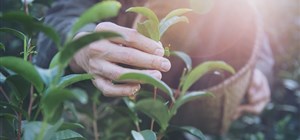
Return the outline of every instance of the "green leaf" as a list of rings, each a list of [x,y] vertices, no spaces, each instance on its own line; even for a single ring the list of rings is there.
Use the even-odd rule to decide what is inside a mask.
[[[144,16],[151,21],[153,21],[154,24],[158,25],[159,23],[159,21],[155,13],[150,9],[146,7],[132,7],[128,9],[127,8],[126,12],[134,12],[140,14]]]
[[[65,122],[60,126],[59,130],[74,129],[84,129],[84,126],[78,123],[71,123]]]
[[[161,126],[162,130],[166,130],[167,126],[168,128],[169,119],[170,121],[170,116],[168,108],[163,102],[157,100],[149,99],[145,99],[140,101],[136,104],[135,109],[145,114],[151,118],[152,118]]]
[[[144,130],[140,132],[138,132],[134,130],[132,130],[131,133],[134,139],[135,140],[154,140],[158,139],[156,137],[156,135],[153,131],[149,130]]]
[[[121,37],[119,34],[111,32],[95,32],[81,37],[70,42],[66,44],[62,50],[60,55],[59,56],[59,63],[64,64],[62,65],[67,65],[70,60],[77,51],[91,43],[95,41],[98,41],[104,39],[116,37]]]
[[[49,68],[51,69],[59,65],[60,64],[59,59],[61,52],[59,52],[55,54],[50,63]]]
[[[150,38],[156,41],[158,41],[160,40],[159,31],[159,21],[157,17],[154,12],[150,9],[145,7],[134,7],[127,9],[126,12],[134,12],[140,14],[141,14],[147,18],[147,20],[142,23],[138,23],[137,28],[138,32],[144,35],[145,36]]]
[[[71,130],[64,130],[57,132],[53,135],[55,136],[52,136],[50,140],[61,140],[72,139],[81,140],[85,140],[85,138],[83,136],[76,132]]]
[[[156,26],[154,22],[150,20],[147,20],[142,23],[137,23],[137,31],[147,37],[156,41],[159,41],[160,39],[159,32],[159,28],[157,24]]]
[[[127,107],[125,107],[113,106],[112,109],[118,113],[119,113],[123,116],[127,116],[132,120],[134,124],[138,124],[140,122],[140,118],[139,120],[137,113],[133,111]]]
[[[201,131],[194,127],[188,126],[183,126],[179,127],[175,126],[170,126],[168,130],[170,132],[175,131],[179,131],[188,133],[194,136],[200,140],[206,140],[206,137],[205,136]]]
[[[171,114],[174,115],[176,114],[178,109],[179,109],[179,107],[186,103],[190,101],[195,100],[202,97],[212,95],[211,93],[203,91],[196,91],[188,93],[187,94],[181,97],[176,100],[176,104],[175,102],[174,105],[171,110]]]
[[[10,92],[11,93],[16,97],[16,98],[18,102],[23,102],[23,101],[30,92],[30,86],[32,85],[21,76],[19,75],[13,75],[11,76],[10,76],[6,79],[5,84],[6,82],[8,86],[9,84]]]
[[[172,55],[176,56],[182,59],[185,64],[188,71],[188,72],[191,71],[192,67],[192,62],[191,57],[187,54],[183,52],[177,51],[172,51],[171,54]]]
[[[184,22],[188,23],[189,22],[188,18],[184,16],[179,16],[181,17],[177,16],[174,16],[176,17],[173,17],[165,21],[160,23],[159,28],[159,34],[160,38],[162,37],[165,32],[166,32],[168,28],[175,24],[180,22]]]
[[[87,103],[88,98],[86,93],[81,90],[77,89],[75,90],[71,90],[55,88],[56,89],[50,89],[43,97],[41,102],[44,113],[44,114],[47,118],[47,119],[51,120],[53,116],[54,116],[56,111],[64,101],[73,99],[77,99],[79,101],[83,104]]]
[[[26,39],[26,36],[21,32],[17,30],[10,28],[3,27],[5,28],[0,28],[0,32],[8,33],[13,35],[18,38],[22,40]]]
[[[0,84],[3,84],[7,78],[8,77],[4,76],[0,71]]]
[[[160,89],[166,93],[168,94],[168,96],[173,100],[171,101],[175,101],[175,100],[173,96],[173,93],[170,87],[162,81],[159,80],[153,77],[146,74],[138,73],[134,73],[134,72],[132,73],[126,73],[122,75],[117,79],[120,80],[136,80],[142,83],[149,84]]]
[[[93,78],[91,74],[72,74],[70,75],[69,75],[62,77],[58,84],[58,85],[60,88],[64,88],[77,82],[83,81],[84,80],[88,80]]]
[[[199,65],[190,72],[187,75],[182,87],[182,93],[186,93],[187,90],[197,81],[204,75],[209,72],[217,70],[225,70],[233,74],[235,73],[235,72],[234,68],[224,62],[220,61],[207,61],[209,62],[205,62]]]
[[[22,112],[23,115],[27,118],[28,118],[28,114],[27,111],[23,110],[23,109],[16,106],[7,102],[4,102],[0,101],[0,104],[1,110],[8,109],[8,108],[15,111],[16,112]]]
[[[4,44],[0,42],[0,50],[6,51],[5,50],[5,48]]]
[[[40,134],[43,122],[38,121],[34,121],[32,122],[28,122],[23,124],[22,127],[23,134],[22,139],[25,140],[35,140],[38,136]],[[46,131],[53,125],[47,124],[43,125],[45,126],[45,131]]]
[[[45,134],[43,138],[43,140],[52,140],[52,137],[56,135],[57,130],[60,128],[64,121],[62,120],[64,119],[61,119],[58,121],[46,131],[45,131],[44,135]]]
[[[213,8],[214,4],[214,0],[189,0],[190,2],[190,6],[193,10],[195,12],[199,14],[203,14],[207,13]]]
[[[37,91],[41,93],[44,87],[43,82],[41,78],[35,68],[32,64],[19,58],[15,57],[7,56],[9,57],[0,57],[0,66],[2,66],[13,71],[18,74],[25,78],[27,80],[31,82],[37,90]]]
[[[99,21],[104,19],[109,18],[116,16],[117,16],[118,13],[120,8],[121,8],[121,4],[119,2],[115,1],[103,1],[93,6],[82,14],[77,21],[73,26],[71,31],[71,37],[73,37],[79,29],[85,26],[86,24]]]
[[[31,16],[28,15],[23,12],[9,12],[2,15],[0,15],[0,19],[1,21],[10,22],[14,22],[19,24],[24,28],[25,32],[26,32],[31,36],[35,33],[33,32],[37,32],[41,31],[42,32],[53,40],[57,46],[60,46],[60,38],[57,32],[56,32],[51,28],[45,25],[40,21],[37,20]]]
[[[182,9],[177,9],[172,11],[166,16],[164,16],[166,17],[161,20],[161,23],[172,18],[176,16],[180,16],[188,12],[191,12],[192,10],[193,9],[184,8],[180,8]]]
[[[46,86],[49,86],[53,80],[55,76],[58,72],[58,67],[51,68],[49,69],[45,69],[35,66],[35,68],[39,74],[41,78]]]

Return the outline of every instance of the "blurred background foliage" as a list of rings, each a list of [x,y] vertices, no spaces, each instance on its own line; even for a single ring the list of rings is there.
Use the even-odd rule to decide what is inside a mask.
[[[209,138],[211,139],[240,140],[300,140],[300,0],[279,0],[275,1],[269,0],[255,0],[255,3],[264,20],[264,26],[269,36],[275,60],[274,73],[274,80],[272,84],[272,99],[260,116],[255,116],[247,115],[234,122],[230,130],[226,136]],[[0,33],[0,42],[6,46],[6,50],[0,50],[0,55],[10,55],[21,56],[22,47],[22,42],[10,35]],[[29,7],[31,15],[40,20],[44,20],[42,19],[53,0],[35,0]],[[0,13],[11,11],[24,11],[21,0],[0,0]],[[109,118],[105,125],[109,125],[113,120]],[[0,27],[7,26],[0,20]],[[123,124],[126,120],[119,120],[119,122]],[[106,133],[111,133],[108,135],[113,135],[109,129]],[[11,27],[15,25],[7,25]]]

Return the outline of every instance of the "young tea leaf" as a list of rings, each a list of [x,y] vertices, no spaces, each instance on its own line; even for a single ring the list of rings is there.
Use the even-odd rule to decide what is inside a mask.
[[[188,18],[187,18],[184,16],[179,16],[181,17],[177,16],[175,16],[167,20],[164,20],[166,21],[160,23],[159,28],[160,38],[162,37],[165,32],[166,32],[168,28],[175,24],[180,22],[184,22],[188,23],[189,22]]]
[[[192,11],[192,9],[182,8],[181,9],[177,9],[172,11],[166,16],[164,16],[166,17],[162,19],[161,22],[163,22],[172,18],[176,16],[180,16],[184,14]]]
[[[86,24],[99,21],[104,19],[113,17],[117,15],[121,6],[121,5],[119,2],[115,1],[104,1],[95,5],[86,11],[81,15],[77,21],[73,26],[71,32],[71,37],[72,37],[76,34],[78,30],[86,25]]]
[[[0,57],[0,66],[1,66],[13,71],[18,74],[25,78],[25,79],[29,81],[34,85],[38,92],[42,92],[42,91],[44,87],[43,82],[40,76],[33,65],[30,63],[19,58],[15,57],[7,56],[9,57]]]
[[[183,60],[183,61],[185,64],[188,71],[188,72],[191,71],[192,67],[192,62],[191,57],[187,54],[183,52],[177,51],[171,51],[171,53],[170,54],[178,57]]]
[[[212,95],[211,93],[203,91],[193,91],[195,92],[188,93],[185,95],[177,99],[176,102],[171,110],[171,114],[174,115],[176,114],[178,109],[179,109],[179,107],[186,103],[190,101],[195,100],[204,96],[207,96]]]
[[[220,61],[207,61],[209,62],[205,62],[199,65],[190,72],[189,71],[188,75],[187,75],[182,87],[182,93],[186,93],[187,90],[197,81],[204,75],[209,72],[217,70],[224,70],[230,72],[232,74],[236,73],[235,72],[234,68],[224,62]]]
[[[67,65],[70,60],[77,51],[91,43],[95,41],[98,41],[104,39],[116,37],[121,37],[119,34],[111,32],[96,32],[83,36],[68,43],[64,46],[59,56],[59,61],[58,61],[60,64]]]
[[[149,130],[144,130],[139,132],[132,130],[131,133],[134,139],[135,140],[157,140],[156,135],[153,131]]]
[[[150,9],[146,7],[132,7],[128,9],[127,8],[126,12],[134,12],[142,15],[146,17],[148,20],[153,21],[154,24],[158,25],[159,23],[159,21],[155,13]]]
[[[175,101],[173,94],[173,93],[170,87],[162,81],[159,80],[146,74],[138,73],[134,73],[135,72],[131,73],[126,73],[122,75],[117,79],[120,80],[136,80],[142,83],[149,84],[155,87],[156,87],[161,90],[168,94],[168,96],[173,100],[171,101]]]
[[[137,110],[145,114],[151,118],[152,118],[161,126],[162,130],[166,130],[167,126],[168,128],[169,119],[170,121],[170,116],[168,108],[164,103],[158,100],[149,99],[145,99],[138,102],[135,107],[136,109]]]
[[[91,74],[72,74],[70,75],[69,75],[62,77],[58,84],[58,85],[60,88],[64,88],[77,82],[83,81],[84,80],[88,80],[93,78]]]
[[[156,41],[158,41],[160,40],[159,31],[159,21],[157,17],[154,12],[150,9],[145,7],[134,7],[127,9],[126,12],[134,12],[142,15],[146,17],[148,19],[142,23],[138,23],[137,29],[139,33],[143,34],[143,35],[152,39]]]

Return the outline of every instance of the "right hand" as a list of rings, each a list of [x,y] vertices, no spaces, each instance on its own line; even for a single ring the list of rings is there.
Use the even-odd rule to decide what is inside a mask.
[[[94,76],[93,83],[96,87],[102,91],[105,96],[131,96],[135,94],[140,88],[140,83],[135,83],[113,84],[111,80],[116,80],[119,76],[125,73],[131,72],[135,72],[147,74],[159,79],[161,79],[162,75],[160,71],[166,72],[170,70],[171,65],[169,60],[163,57],[164,53],[164,50],[160,42],[156,42],[144,36],[139,33],[134,29],[127,28],[119,26],[113,23],[108,22],[104,22],[97,25],[95,31],[112,31],[121,34],[124,38],[117,38],[106,40],[97,41],[92,43],[85,47],[75,54],[70,64],[71,69],[75,72],[82,72],[84,71],[93,75]],[[117,64],[124,64],[143,69],[148,69],[146,70],[134,69],[130,68],[126,68]],[[75,38],[86,35],[88,33],[81,32],[76,35]]]

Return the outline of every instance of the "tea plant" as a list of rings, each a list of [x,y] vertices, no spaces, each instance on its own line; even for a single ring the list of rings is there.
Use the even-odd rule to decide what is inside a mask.
[[[22,27],[22,31],[11,28],[1,27],[0,32],[11,34],[17,37],[23,41],[23,58],[10,56],[0,57],[1,75],[1,92],[7,101],[0,101],[1,112],[0,117],[7,120],[13,130],[17,132],[12,134],[16,139],[33,140],[71,139],[85,139],[82,135],[75,131],[76,128],[83,128],[82,124],[66,122],[61,115],[64,111],[64,107],[70,106],[71,100],[77,100],[83,104],[88,103],[88,96],[82,89],[71,89],[66,87],[80,81],[92,79],[92,75],[88,74],[76,74],[64,75],[64,71],[73,55],[79,50],[90,43],[98,40],[116,37],[121,37],[119,34],[111,32],[95,32],[73,40],[73,38],[80,28],[89,23],[112,17],[117,15],[121,5],[115,1],[104,1],[95,5],[85,12],[74,24],[65,41],[61,41],[57,33],[51,28],[42,23],[26,13],[18,12],[12,12],[1,14],[0,19],[8,23],[17,23]],[[153,97],[140,99],[132,97],[123,99],[128,108],[117,108],[111,107],[116,110],[125,112],[136,126],[136,130],[131,131],[132,137],[137,140],[154,140],[163,138],[173,131],[181,131],[189,133],[200,139],[205,139],[204,135],[200,131],[193,127],[185,126],[174,126],[170,125],[169,121],[176,113],[180,106],[188,102],[211,94],[205,91],[188,91],[193,84],[206,73],[217,70],[224,70],[234,74],[234,69],[225,63],[220,61],[206,62],[193,69],[191,59],[188,55],[182,52],[171,51],[167,48],[165,48],[167,55],[175,55],[183,59],[186,64],[186,68],[182,74],[179,86],[176,90],[171,89],[168,85],[163,82],[148,75],[137,73],[128,73],[119,77],[118,81],[127,80],[137,80],[142,83],[154,86]],[[179,22],[188,22],[188,20],[183,14],[192,10],[188,9],[178,9],[171,12],[164,18],[160,22],[157,17],[150,9],[143,7],[134,7],[127,10],[129,12],[133,12],[140,13],[148,19],[142,23],[138,23],[138,31],[142,34],[158,42],[161,37],[169,27]],[[42,32],[55,42],[58,52],[52,60],[49,69],[43,69],[31,63],[31,56],[35,54],[34,45],[31,41],[35,32]],[[102,103],[98,101],[99,94],[94,94],[92,98],[94,139],[98,139],[99,135],[97,124],[97,114],[95,111],[98,105]],[[139,125],[140,123],[139,112],[143,113],[152,119],[149,129],[141,130]],[[166,101],[157,94],[157,88],[166,94],[170,101]],[[159,130],[154,130],[154,120],[159,126]],[[11,139],[11,137],[1,136],[1,139]],[[5,46],[0,43],[0,48],[5,50]],[[29,103],[25,102],[29,98]]]

